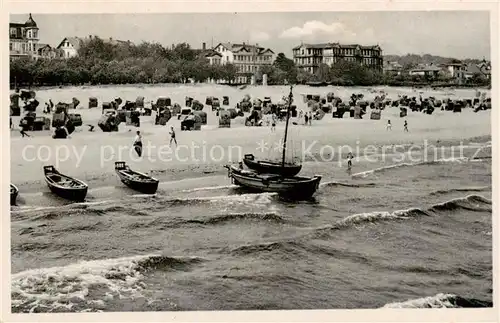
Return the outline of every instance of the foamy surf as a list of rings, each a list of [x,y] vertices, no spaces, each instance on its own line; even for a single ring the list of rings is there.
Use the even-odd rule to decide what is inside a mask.
[[[334,224],[315,229],[314,232],[319,233],[332,230],[338,230],[351,228],[355,226],[370,223],[377,223],[387,221],[393,221],[410,219],[425,216],[430,216],[439,214],[441,212],[461,209],[480,212],[491,211],[492,201],[480,195],[470,195],[460,198],[458,198],[435,204],[425,209],[422,209],[417,207],[392,211],[375,211],[350,215],[335,223]]]
[[[239,187],[236,185],[221,185],[219,186],[200,187],[199,188],[187,189],[181,191],[181,192],[186,193],[196,192],[201,191],[208,191],[219,190],[235,188]]]
[[[407,300],[408,301],[390,303],[383,306],[382,308],[461,308],[484,307],[492,307],[492,303],[479,300],[461,297],[453,294],[449,294],[439,293],[438,295],[432,296],[415,299]]]
[[[149,269],[168,267],[175,267],[179,269],[203,261],[203,259],[194,257],[179,258],[167,257],[159,255],[143,255],[123,258],[88,261],[83,261],[65,266],[27,270],[12,275],[11,283],[12,309],[16,312],[58,312],[70,311],[74,312],[93,311],[98,311],[105,308],[107,302],[117,299],[145,297],[142,292],[146,287],[143,281],[144,273]]]
[[[416,162],[412,163],[402,163],[384,166],[374,169],[352,174],[351,177],[355,178],[359,177],[361,178],[365,178],[373,174],[383,172],[388,170],[400,168],[405,167],[411,167],[425,165],[429,165],[445,163],[460,163],[473,162],[484,161],[481,159],[462,157],[457,157],[455,158],[444,158],[436,160]]]

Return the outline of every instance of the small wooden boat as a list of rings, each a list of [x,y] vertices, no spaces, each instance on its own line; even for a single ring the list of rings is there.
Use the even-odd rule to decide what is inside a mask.
[[[280,162],[267,161],[263,160],[256,160],[253,154],[245,154],[243,161],[246,166],[251,169],[256,171],[257,173],[261,173],[274,174],[281,175],[285,177],[292,177],[296,175],[301,171],[302,165],[298,164],[286,163],[284,165]]]
[[[298,200],[302,200],[309,199],[315,193],[319,186],[322,177],[318,175],[311,177],[295,176],[301,170],[301,166],[294,164],[289,164],[285,163],[287,138],[291,107],[293,100],[292,86],[290,90],[287,112],[286,113],[286,124],[285,129],[281,164],[269,162],[264,163],[254,160],[253,155],[247,154],[239,166],[225,166],[228,170],[228,175],[234,184],[253,190],[264,192],[275,192],[282,196]],[[253,170],[247,170],[243,169],[243,163],[244,163]]]
[[[52,166],[44,166],[44,172],[45,178],[50,190],[55,194],[63,198],[73,201],[80,202],[84,201],[88,190],[88,185],[82,181],[60,173]]]
[[[142,193],[147,194],[155,194],[157,190],[159,184],[159,180],[142,173],[131,170],[124,161],[115,162],[115,170],[120,179],[124,184],[133,189]]]
[[[19,191],[17,187],[11,183],[10,186],[10,205],[16,205],[16,201]]]
[[[311,198],[318,188],[322,177],[318,175],[311,177],[303,177],[299,176],[289,177],[285,177],[274,174],[260,174],[254,171],[241,169],[233,165],[225,167],[228,168],[228,175],[232,180],[233,184],[245,187],[254,190],[262,192],[273,192],[277,193],[281,196],[298,200],[305,200]]]

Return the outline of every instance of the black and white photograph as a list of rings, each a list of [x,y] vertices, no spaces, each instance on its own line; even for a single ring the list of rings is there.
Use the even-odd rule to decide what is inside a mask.
[[[493,179],[495,135],[491,128],[498,120],[496,63],[498,30],[496,10],[383,10],[344,10],[290,11],[265,11],[159,12],[38,12],[25,4],[26,10],[9,12],[9,83],[4,85],[4,102],[10,105],[9,126],[2,129],[10,158],[4,161],[5,187],[10,177],[10,216],[4,213],[9,254],[10,286],[2,286],[10,296],[10,314],[34,314],[141,312],[251,311],[302,310],[337,310],[396,310],[493,309],[494,297],[494,200]]]

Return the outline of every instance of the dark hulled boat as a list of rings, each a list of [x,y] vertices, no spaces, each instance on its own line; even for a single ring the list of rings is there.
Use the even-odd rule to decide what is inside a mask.
[[[16,201],[19,191],[17,187],[11,183],[10,186],[10,205],[16,205]]]
[[[88,190],[88,185],[82,181],[72,177],[62,174],[55,169],[54,166],[44,166],[44,173],[47,184],[52,192],[57,195],[61,197],[72,201],[79,202],[84,201]]]
[[[273,192],[277,193],[281,196],[298,200],[302,200],[311,198],[318,188],[321,180],[321,176],[317,175],[310,177],[295,176],[291,177],[286,177],[274,174],[260,174],[253,171],[240,169],[233,165],[231,166],[226,166],[234,184],[245,187],[249,189],[261,192]]]
[[[298,164],[288,163],[283,164],[279,162],[268,161],[264,160],[256,160],[253,154],[246,154],[243,159],[244,164],[249,168],[259,173],[275,174],[284,176],[285,177],[292,177],[296,175],[301,171],[302,165]]]
[[[145,194],[155,194],[157,190],[159,184],[159,180],[142,173],[131,170],[126,164],[125,162],[120,161],[115,163],[115,170],[121,181],[130,188]]]
[[[290,115],[290,108],[293,100],[292,87],[291,87],[286,117],[286,122],[281,163],[263,162],[255,161],[252,154],[246,155],[242,163],[240,163],[240,167],[232,166],[225,166],[228,170],[228,175],[234,184],[253,190],[264,192],[274,192],[284,197],[300,200],[309,199],[315,193],[319,186],[322,176],[316,175],[312,177],[296,176],[301,170],[301,165],[291,164],[285,163],[287,138]],[[248,167],[252,170],[243,170],[243,163]]]

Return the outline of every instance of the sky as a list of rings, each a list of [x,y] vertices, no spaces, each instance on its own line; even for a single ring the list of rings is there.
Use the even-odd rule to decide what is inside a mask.
[[[462,59],[467,58],[490,59],[490,20],[488,11],[418,11],[413,12],[373,11],[369,12],[318,12],[258,13],[183,13],[121,14],[32,14],[39,28],[40,42],[56,46],[67,36],[75,36],[84,37],[89,35],[131,41],[138,44],[143,41],[157,42],[165,46],[187,41],[193,48],[201,48],[204,41],[210,47],[221,42],[251,43],[270,48],[276,53],[283,52],[287,57],[292,57],[292,48],[303,43],[339,42],[348,44],[381,45],[384,55],[429,54]],[[25,22],[29,16],[25,15],[10,15],[10,22]]]

